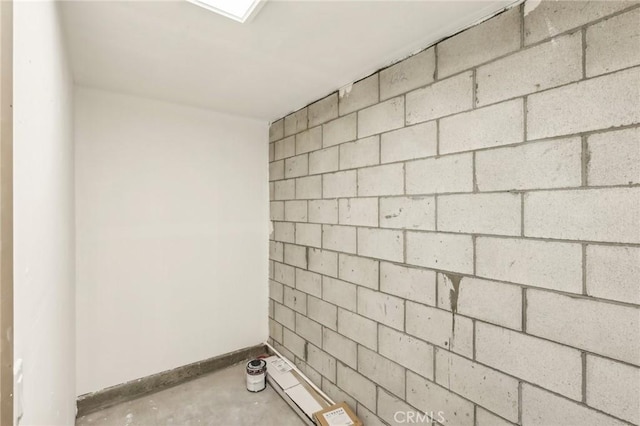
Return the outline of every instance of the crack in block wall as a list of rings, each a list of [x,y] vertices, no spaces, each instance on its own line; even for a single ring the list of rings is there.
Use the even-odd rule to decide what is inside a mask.
[[[335,400],[348,402],[367,425],[408,423],[407,412],[431,412],[438,423],[461,425],[639,424],[640,408],[640,30],[640,2],[547,2],[542,1],[526,13],[522,4],[402,61],[273,123],[270,129],[270,181],[272,233],[270,244],[270,341]]]

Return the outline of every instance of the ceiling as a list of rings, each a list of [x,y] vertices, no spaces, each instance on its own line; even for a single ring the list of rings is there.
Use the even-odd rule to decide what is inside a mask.
[[[69,1],[62,4],[63,20],[75,82],[82,85],[212,109],[226,113],[269,120],[274,120],[466,27],[510,4],[514,0],[460,1],[268,1],[250,22],[241,24],[213,13],[186,1]]]

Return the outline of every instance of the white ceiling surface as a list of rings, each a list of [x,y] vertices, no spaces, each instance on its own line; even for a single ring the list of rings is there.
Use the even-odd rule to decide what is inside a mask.
[[[61,5],[74,77],[77,84],[212,109],[231,114],[270,120],[274,120],[435,42],[507,6],[511,1],[279,1],[269,0],[250,22],[241,24],[213,13],[186,1],[70,1]]]

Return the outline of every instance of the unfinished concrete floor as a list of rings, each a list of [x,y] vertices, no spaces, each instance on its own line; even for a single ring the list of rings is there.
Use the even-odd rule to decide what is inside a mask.
[[[218,425],[231,426],[235,425],[296,426],[305,424],[277,393],[268,385],[264,391],[256,393],[247,392],[245,384],[245,365],[242,363],[153,394],[80,417],[76,421],[76,426],[98,425],[103,426],[133,426],[178,425],[182,426],[199,425]]]

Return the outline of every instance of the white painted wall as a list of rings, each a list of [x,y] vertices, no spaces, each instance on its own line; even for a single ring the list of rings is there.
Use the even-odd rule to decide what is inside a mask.
[[[50,1],[32,2],[16,1],[14,7],[14,258],[15,359],[24,361],[23,409],[22,425],[72,425],[75,417],[75,347],[74,327],[75,315],[74,292],[74,198],[73,89],[59,24],[56,4]]]
[[[76,94],[77,296],[77,391],[79,395],[263,342],[267,339],[268,277],[268,148],[266,123],[168,103],[78,87]]]

